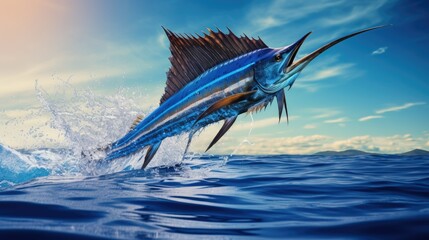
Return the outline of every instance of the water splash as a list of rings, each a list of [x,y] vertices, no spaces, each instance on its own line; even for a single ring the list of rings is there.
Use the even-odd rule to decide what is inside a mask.
[[[50,142],[50,146],[34,149],[15,150],[0,144],[0,186],[8,186],[42,176],[90,176],[106,174],[127,170],[141,169],[145,149],[134,155],[108,162],[100,160],[92,160],[82,157],[82,151],[90,151],[109,144],[123,135],[128,131],[134,120],[138,115],[146,116],[152,109],[144,109],[138,102],[145,98],[140,94],[126,89],[120,89],[116,93],[105,96],[98,95],[90,89],[77,89],[67,81],[62,81],[56,88],[55,92],[49,93],[42,88],[36,81],[35,90],[42,107],[32,111],[25,117],[15,120],[24,121],[43,116],[49,116],[41,125],[59,133],[56,137],[50,137],[39,127],[32,127],[23,135],[40,143]],[[179,163],[183,160],[188,139],[187,133],[178,136],[165,139],[149,167],[162,166],[171,166]]]
[[[133,99],[133,96],[125,89],[121,89],[114,94],[107,96],[96,95],[91,89],[82,90],[78,90],[65,81],[52,96],[44,90],[37,83],[35,88],[37,96],[43,107],[46,113],[50,114],[50,126],[62,132],[67,148],[74,150],[74,153],[80,154],[82,150],[92,149],[106,145],[113,141],[119,136],[127,131],[133,120],[140,114],[145,116],[146,111],[140,107]]]
[[[128,89],[120,89],[113,94],[105,95],[96,94],[92,89],[76,89],[68,80],[56,79],[60,83],[56,87],[54,92],[48,92],[36,82],[35,91],[41,107],[30,111],[27,115],[15,120],[21,122],[44,116],[46,120],[40,126],[31,126],[29,130],[23,133],[25,137],[37,142],[37,147],[28,149],[16,150],[0,145],[0,186],[9,186],[43,176],[98,176],[127,170],[140,169],[145,155],[146,150],[142,150],[136,154],[111,161],[103,161],[103,154],[98,158],[92,159],[82,156],[82,152],[93,152],[98,148],[108,145],[126,133],[137,116],[147,116],[154,108],[145,108],[138,103],[147,99],[141,94],[133,92]],[[167,167],[176,166],[185,159],[189,161],[197,161],[204,156],[198,153],[187,153],[189,137],[188,132],[183,134],[165,139],[148,167]],[[252,131],[251,127],[247,138],[243,140],[229,156],[223,156],[209,164],[198,165],[197,171],[185,166],[181,166],[177,169],[183,177],[198,178],[206,176],[209,172],[223,167],[231,156],[244,144],[252,144],[248,139]],[[58,134],[53,136],[46,133],[46,128],[53,130]],[[253,125],[253,118],[251,114],[251,126]],[[204,130],[200,128],[199,133]],[[8,124],[13,124],[13,120]]]

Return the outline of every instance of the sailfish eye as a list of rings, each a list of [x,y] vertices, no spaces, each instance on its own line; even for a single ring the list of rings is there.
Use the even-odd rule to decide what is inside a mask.
[[[274,59],[276,62],[280,62],[282,60],[282,56],[280,54],[276,54],[278,55],[275,55]]]

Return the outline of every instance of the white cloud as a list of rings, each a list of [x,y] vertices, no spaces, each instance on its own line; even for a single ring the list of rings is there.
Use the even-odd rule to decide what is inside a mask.
[[[372,55],[379,55],[385,53],[387,51],[388,47],[381,47],[377,49],[372,52]]]
[[[312,135],[310,136],[280,137],[278,138],[250,137],[246,143],[249,144],[232,144],[229,142],[223,144],[216,149],[213,149],[213,153],[214,152],[222,151],[221,152],[229,154],[236,151],[242,154],[262,154],[266,153],[271,154],[282,154],[286,153],[295,154],[310,153],[318,150],[329,137],[321,135]]]
[[[326,123],[342,123],[347,122],[347,118],[343,117],[341,118],[339,118],[327,120],[323,121]]]
[[[422,148],[424,143],[423,139],[419,138],[414,138],[409,134],[402,135],[398,135],[379,137],[364,135],[366,136],[360,136],[352,137],[347,139],[334,141],[325,145],[328,148],[334,150],[358,149],[360,150],[372,152],[393,153],[398,153],[402,152],[409,151],[416,148]]]
[[[253,29],[260,31],[271,28],[291,24],[299,25],[306,24],[324,28],[347,24],[362,25],[363,22],[367,25],[371,25],[381,21],[380,9],[387,4],[387,0],[365,1],[358,4],[340,0],[333,1],[325,0],[314,2],[310,4],[304,4],[298,0],[291,0],[287,1],[273,1],[269,3],[257,4],[250,10],[247,18],[252,25]],[[336,11],[331,10],[336,8]]]
[[[264,29],[274,27],[279,25],[280,24],[281,24],[278,19],[273,18],[272,16],[270,16],[263,18],[259,18],[255,20],[256,25],[257,25],[262,29]]]
[[[340,111],[335,109],[329,108],[320,108],[318,109],[310,109],[310,111],[315,113],[318,115],[314,115],[313,118],[318,119],[325,118],[329,118],[337,115],[341,113]]]
[[[409,103],[406,103],[402,105],[398,106],[391,107],[377,110],[376,113],[379,114],[385,113],[388,112],[393,112],[407,109],[414,106],[422,105],[427,104],[424,102],[413,102]]]
[[[381,109],[375,111],[376,114],[383,114],[383,113],[399,111],[407,109],[414,106],[422,105],[427,104],[424,102],[413,102],[409,103],[406,103],[402,105]],[[370,116],[366,116],[359,119],[359,121],[368,121],[370,120],[383,118],[385,116],[379,115],[368,115]]]
[[[373,24],[377,22],[381,21],[381,17],[380,17],[378,12],[380,8],[384,6],[387,2],[387,0],[374,0],[376,1],[371,1],[360,4],[353,4],[354,6],[348,9],[341,14],[337,14],[336,16],[331,16],[320,23],[323,25],[330,26],[335,26],[353,23],[363,21]]]
[[[353,64],[340,64],[340,65],[328,67],[315,72],[305,78],[304,78],[300,81],[306,82],[310,82],[323,80],[329,78],[340,76],[345,74],[349,68],[353,66]]]
[[[359,119],[359,121],[367,121],[375,119],[383,118],[383,116],[379,115],[369,115],[371,116],[366,116]]]
[[[279,0],[277,1],[263,2],[257,1],[250,9],[244,20],[246,24],[241,24],[244,26],[241,30],[247,33],[260,32],[272,28],[278,28],[280,30],[270,36],[264,36],[265,39],[278,39],[277,34],[283,34],[283,41],[290,42],[296,40],[291,38],[296,36],[297,33],[285,34],[286,29],[301,29],[301,31],[306,31],[315,30],[319,33],[329,30],[315,41],[313,40],[308,41],[303,48],[307,48],[310,45],[318,45],[330,39],[337,37],[354,30],[372,26],[383,21],[382,9],[390,2],[383,0],[352,2],[340,0],[326,0],[314,1],[309,4],[304,4],[299,0],[293,0],[283,1]],[[335,32],[331,29],[336,28]]]
[[[271,117],[273,118],[268,118],[254,121],[247,124],[240,124],[235,126],[230,130],[237,131],[242,131],[244,130],[249,131],[250,129],[254,129],[267,127],[279,124],[279,120],[278,117]],[[296,116],[289,116],[289,121],[299,118]],[[286,121],[286,119],[282,119],[282,121]]]
[[[321,86],[316,84],[310,83],[306,83],[298,80],[294,87],[298,89],[303,89],[307,91],[308,92],[313,93],[318,91],[321,87]]]
[[[157,39],[158,43],[162,48],[167,49],[169,44],[167,39],[164,33],[163,33],[159,35]]]
[[[307,129],[315,129],[317,126],[313,124],[307,124],[302,128]]]
[[[9,71],[0,71],[0,83],[3,87],[0,90],[0,96],[13,95],[34,90],[34,81],[37,79],[46,89],[58,83],[60,78],[63,79],[71,78],[71,82],[76,83],[81,83],[106,79],[116,78],[119,80],[123,78],[135,76],[138,74],[144,73],[146,77],[150,76],[156,68],[168,63],[168,59],[164,56],[165,49],[151,47],[159,41],[155,36],[147,38],[144,42],[124,42],[98,39],[88,39],[84,47],[67,52],[65,50],[53,52],[53,50],[46,51],[46,55],[52,56],[48,59],[39,59],[28,64],[23,60],[30,61],[21,56],[23,63],[13,64],[7,60],[11,57],[0,55],[0,62],[6,62],[4,66]],[[76,48],[80,44],[75,44],[69,48]],[[164,76],[163,70],[159,75]]]
[[[301,19],[305,19],[308,15],[322,11],[333,7],[341,4],[341,1],[321,1],[315,2],[311,4],[303,4],[299,1],[272,1],[274,2],[259,4],[255,5],[249,12],[248,18],[253,28],[257,31],[261,31],[270,28],[284,25]]]
[[[2,85],[6,87],[0,88],[0,96],[13,95],[19,93],[26,92],[34,90],[35,80],[39,80],[39,82],[43,84],[44,87],[48,88],[53,86],[61,82],[63,78],[72,78],[74,84],[85,82],[92,81],[104,78],[111,77],[119,77],[124,75],[124,71],[132,69],[126,67],[122,68],[117,68],[113,67],[111,68],[103,69],[83,70],[75,70],[64,72],[58,75],[54,74],[55,71],[38,72],[34,74],[28,73],[24,73],[20,75],[12,76],[0,76],[4,79],[7,79],[8,83]]]
[[[414,137],[408,133],[403,135],[381,136],[374,136],[364,135],[341,139],[329,136],[321,135],[300,136],[288,137],[265,137],[251,136],[242,141],[230,138],[221,140],[210,152],[215,153],[230,154],[237,150],[241,154],[309,154],[317,152],[330,150],[339,151],[350,149],[356,149],[370,152],[383,153],[397,153],[409,151],[416,148],[424,148],[428,149],[429,145],[426,138]],[[192,146],[192,151],[203,152],[208,145],[196,142]]]
[[[339,83],[345,79],[349,80],[357,77],[360,75],[360,71],[358,69],[354,68],[354,64],[341,62],[338,54],[336,55],[323,55],[323,61],[316,61],[309,66],[304,70],[299,78],[296,82],[296,87],[304,89],[310,92],[315,92],[323,87],[335,85]]]

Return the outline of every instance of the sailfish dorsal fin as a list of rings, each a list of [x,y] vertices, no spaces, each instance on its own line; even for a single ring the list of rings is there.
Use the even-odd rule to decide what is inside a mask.
[[[176,34],[167,29],[163,28],[170,42],[171,57],[170,58],[171,66],[167,74],[167,80],[164,94],[160,101],[162,103],[177,92],[186,85],[207,70],[221,63],[246,53],[259,49],[268,47],[260,38],[256,39],[247,37],[246,35],[238,37],[228,28],[228,33],[224,33],[217,28],[217,32],[208,29],[208,34],[204,33],[203,36],[196,34],[196,36],[184,34],[184,35]]]

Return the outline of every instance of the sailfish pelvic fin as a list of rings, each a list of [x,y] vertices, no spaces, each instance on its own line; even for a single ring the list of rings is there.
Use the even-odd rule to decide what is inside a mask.
[[[150,162],[156,153],[159,148],[159,147],[161,144],[161,142],[158,142],[148,147],[144,161],[144,162],[141,169],[144,169]]]
[[[238,116],[236,116],[226,119],[223,125],[215,137],[210,144],[206,150],[206,152],[215,144],[216,144],[219,139],[228,131],[235,121],[237,117]]]

